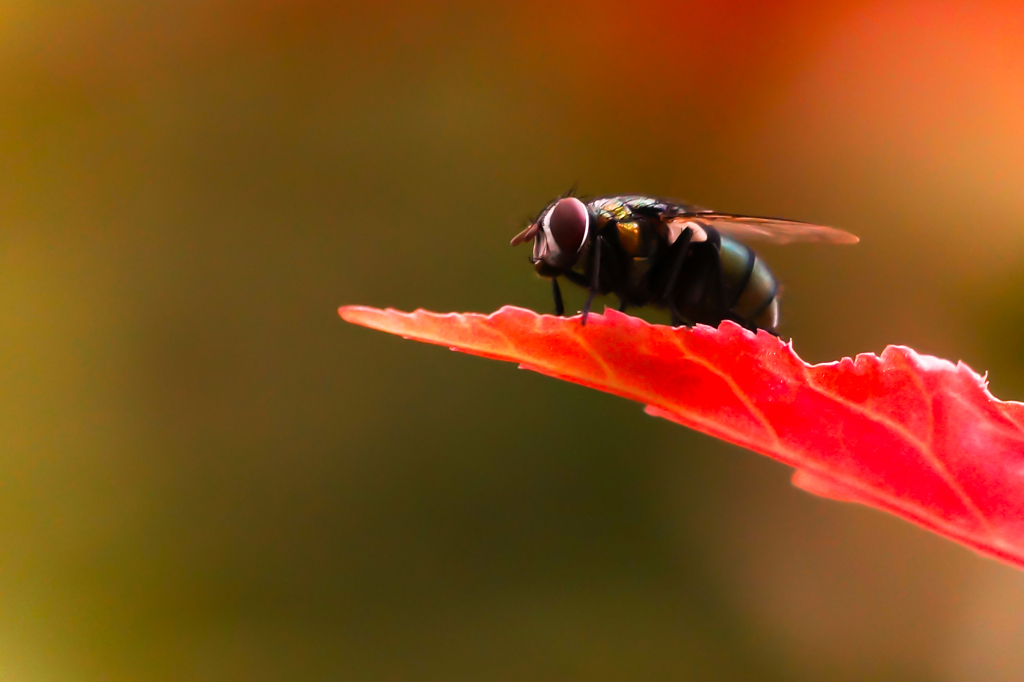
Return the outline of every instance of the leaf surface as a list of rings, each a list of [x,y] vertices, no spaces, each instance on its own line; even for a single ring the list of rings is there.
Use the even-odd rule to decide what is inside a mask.
[[[590,315],[586,327],[577,318],[560,318],[507,306],[490,315],[397,311],[351,306],[338,310],[346,321],[484,357],[519,362],[521,367],[645,403],[647,412],[755,451],[795,467],[794,484],[813,494],[878,507],[988,555],[1024,569],[1024,403],[999,401],[989,394],[984,380],[968,367],[896,346],[888,346],[881,355],[867,354],[813,366],[802,361],[788,344],[765,332],[753,333],[727,321],[719,327],[670,328],[612,311]]]

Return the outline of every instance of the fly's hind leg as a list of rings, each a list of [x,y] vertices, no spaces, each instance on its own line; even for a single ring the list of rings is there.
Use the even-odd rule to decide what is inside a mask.
[[[693,233],[692,228],[686,227],[671,246],[672,251],[670,271],[662,295],[663,303],[667,304],[670,312],[672,326],[681,326],[686,323],[676,307],[675,300],[675,288],[684,263],[687,257],[690,243]]]
[[[687,227],[680,234],[671,247],[673,252],[672,259],[672,263],[664,293],[665,299],[670,299],[682,268],[682,266],[688,254],[688,249],[693,233],[692,228]]]

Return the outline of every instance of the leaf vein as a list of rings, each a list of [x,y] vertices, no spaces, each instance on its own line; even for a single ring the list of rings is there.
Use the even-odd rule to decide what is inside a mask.
[[[750,399],[734,380],[711,363],[698,357],[684,345],[676,334],[671,334],[670,340],[688,360],[706,369],[724,381],[737,398],[759,422],[762,426],[771,436],[777,446],[781,447],[782,441],[765,414]]]
[[[923,461],[927,462],[939,477],[971,513],[991,537],[998,537],[986,516],[982,512],[971,496],[967,494],[948,470],[933,453],[931,445],[911,432],[909,429],[885,416],[853,402],[839,395],[833,394],[819,387],[807,368],[803,366],[802,371],[805,377],[805,383],[812,390],[819,394],[835,401],[849,409],[901,435],[920,452]],[[931,419],[934,425],[933,403],[928,400]]]

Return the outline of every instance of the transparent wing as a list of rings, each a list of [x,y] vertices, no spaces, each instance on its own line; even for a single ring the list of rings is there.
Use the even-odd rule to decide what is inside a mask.
[[[707,211],[700,211],[685,215],[677,216],[666,221],[669,225],[676,224],[682,226],[686,223],[690,222],[709,226],[728,236],[744,241],[766,241],[778,244],[785,244],[797,242],[814,243],[849,244],[857,243],[859,238],[850,233],[834,228],[804,222],[774,218],[748,216]]]

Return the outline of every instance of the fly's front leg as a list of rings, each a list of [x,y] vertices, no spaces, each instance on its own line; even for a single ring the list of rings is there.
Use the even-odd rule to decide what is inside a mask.
[[[555,309],[555,315],[560,317],[565,315],[564,304],[557,278],[552,277],[552,286]]]
[[[561,273],[564,277],[573,283],[583,288],[589,288],[590,282],[585,275],[573,270],[568,270]]]
[[[582,316],[581,325],[585,326],[593,299],[599,288],[600,263],[601,247],[604,238],[599,235],[594,239],[593,248],[593,255],[591,275],[590,288],[588,296],[582,311]]]

